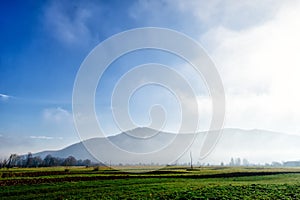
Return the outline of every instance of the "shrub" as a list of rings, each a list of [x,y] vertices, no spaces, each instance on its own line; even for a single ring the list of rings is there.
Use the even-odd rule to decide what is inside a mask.
[[[99,171],[101,169],[99,168],[101,167],[97,166],[93,168],[93,171]]]

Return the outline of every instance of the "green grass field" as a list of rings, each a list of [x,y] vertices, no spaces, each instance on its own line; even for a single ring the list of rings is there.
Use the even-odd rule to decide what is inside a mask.
[[[90,168],[82,168],[72,167],[65,171],[65,168],[60,167],[56,168],[18,169],[1,169],[0,172],[1,177],[0,182],[0,199],[300,199],[300,168],[246,168],[212,167],[198,168],[192,171],[185,168],[180,168],[172,167],[148,173],[127,173],[105,168],[100,168],[97,172]]]

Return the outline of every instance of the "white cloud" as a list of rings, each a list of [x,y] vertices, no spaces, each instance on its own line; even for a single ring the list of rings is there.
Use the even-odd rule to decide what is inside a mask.
[[[29,136],[30,139],[34,139],[47,140],[56,140],[54,139],[59,140],[63,140],[63,137],[55,137],[40,135],[36,136],[36,135]]]
[[[273,19],[269,20],[264,23],[246,30],[234,31],[222,26],[217,27],[201,37],[201,41],[208,41],[207,44],[211,44],[211,48],[210,53],[217,63],[221,75],[224,81],[227,97],[227,121],[226,125],[230,127],[251,128],[261,128],[294,133],[299,132],[300,109],[300,98],[299,89],[300,81],[299,77],[300,71],[300,61],[297,56],[300,51],[300,25],[299,21],[300,15],[300,2],[287,2],[278,12]]]
[[[68,111],[60,107],[56,107],[58,108],[48,108],[43,110],[43,117],[46,121],[58,123],[71,123],[72,121],[72,114]]]
[[[5,101],[9,100],[9,99],[13,97],[5,94],[1,94],[0,92],[0,100]]]
[[[225,2],[221,0],[210,1],[200,0],[191,0],[187,1],[175,0],[161,0],[157,1],[136,1],[132,6],[129,13],[132,18],[143,23],[144,25],[153,26],[163,26],[182,30],[192,33],[199,31],[201,32],[205,32],[216,26],[221,25],[230,29],[238,30],[251,27],[263,22],[268,19],[271,18],[283,2],[279,0],[271,0],[259,1],[261,0],[243,1],[229,0]]]
[[[51,35],[61,42],[65,44],[74,45],[84,45],[88,44],[93,40],[95,36],[90,26],[92,24],[90,20],[99,20],[99,15],[101,11],[99,4],[94,4],[90,2],[83,3],[70,1],[51,1],[49,5],[46,8],[44,14],[44,21],[46,29]],[[94,25],[98,25],[98,23],[94,23]]]
[[[300,61],[298,57],[300,50],[300,22],[300,3],[295,1],[261,1],[257,0],[251,1],[217,1],[210,2],[204,1],[165,1],[139,1],[131,8],[131,16],[137,20],[146,20],[149,25],[169,25],[172,19],[167,16],[179,16],[180,20],[175,23],[181,31],[187,27],[197,30],[200,42],[207,48],[209,53],[215,61],[224,83],[227,99],[226,126],[250,129],[259,128],[300,134],[299,122],[300,118],[300,98],[299,87]],[[207,109],[207,103],[202,102],[199,109]],[[202,100],[208,101],[209,97],[202,96]],[[202,112],[207,116],[208,112]]]
[[[178,10],[182,12],[191,14],[198,20],[202,23],[208,24],[211,27],[218,24],[231,28],[236,29],[243,28],[254,25],[272,16],[281,3],[281,1],[277,0],[268,0],[262,1],[258,0],[246,1],[242,1],[230,0],[225,2],[221,0],[211,1],[200,0],[183,1],[177,0],[175,5],[179,8]],[[168,0],[169,3],[175,3],[171,0]]]
[[[31,139],[43,139],[47,140],[54,139],[53,137],[43,136],[30,136]]]

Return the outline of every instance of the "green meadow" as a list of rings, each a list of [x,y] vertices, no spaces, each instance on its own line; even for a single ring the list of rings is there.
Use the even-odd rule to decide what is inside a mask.
[[[170,167],[150,172],[143,172],[142,168],[138,167],[129,168],[125,171],[131,170],[136,172],[139,169],[139,173],[131,173],[115,170],[105,167],[94,168],[72,167],[67,168],[61,167],[52,167],[54,168],[4,169],[0,169],[0,195],[1,199],[300,199],[300,168],[259,168],[251,167],[247,168],[231,167],[209,167],[195,168],[191,170],[186,167]]]

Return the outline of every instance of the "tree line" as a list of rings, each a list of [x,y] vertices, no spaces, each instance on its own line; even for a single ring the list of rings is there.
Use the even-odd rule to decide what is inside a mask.
[[[91,166],[92,164],[91,160],[87,159],[83,160],[79,159],[78,161],[74,156],[70,156],[66,158],[53,157],[53,156],[49,154],[43,159],[39,156],[33,156],[32,153],[28,153],[28,154],[24,156],[23,154],[22,156],[15,154],[11,154],[9,158],[4,160],[0,161],[0,168],[4,168],[21,167],[23,168],[28,167],[43,167],[64,166]]]

